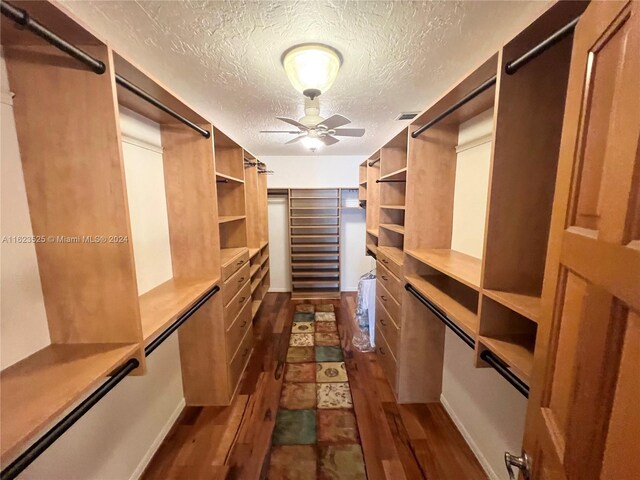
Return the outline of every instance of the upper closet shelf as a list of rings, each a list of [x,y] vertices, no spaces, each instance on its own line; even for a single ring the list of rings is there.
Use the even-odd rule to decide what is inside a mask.
[[[452,278],[477,291],[480,289],[481,267],[481,260],[477,258],[449,249],[420,249],[416,250],[406,250],[406,253],[427,265],[447,275]]]
[[[398,180],[406,180],[406,178],[407,168],[405,167],[398,170],[394,171],[379,178],[379,181]]]
[[[507,307],[534,322],[537,323],[540,316],[541,302],[540,295],[533,295],[518,293],[507,292],[503,291],[483,289],[482,294]]]
[[[218,282],[220,278],[210,279],[191,279],[173,278],[139,297],[143,335],[146,345],[182,314]]]
[[[242,215],[238,215],[240,216],[219,216],[219,223],[225,223],[242,220],[246,218],[246,216]]]
[[[245,183],[243,179],[238,178],[218,172],[216,172],[216,180],[225,183],[231,182],[236,183],[243,184]]]

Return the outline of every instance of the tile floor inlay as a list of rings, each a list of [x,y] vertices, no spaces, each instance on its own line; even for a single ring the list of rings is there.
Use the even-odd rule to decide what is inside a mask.
[[[298,304],[295,310],[284,372],[284,378],[273,436],[267,480],[367,480],[360,440],[343,353],[337,327],[335,310],[332,304],[315,305],[309,304]]]

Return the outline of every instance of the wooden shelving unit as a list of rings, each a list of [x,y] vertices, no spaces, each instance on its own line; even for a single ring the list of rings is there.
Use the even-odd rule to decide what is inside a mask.
[[[367,200],[367,190],[368,184],[367,177],[368,161],[366,160],[359,165],[359,178],[358,199],[360,206],[364,208],[366,204]]]
[[[367,181],[366,195],[366,254],[376,257],[379,240],[379,226],[380,184],[376,182],[380,177],[380,151],[377,151],[364,162],[366,166],[366,183]]]
[[[340,298],[340,221],[342,193],[340,188],[332,189],[289,189],[289,219],[291,262],[292,298]]]

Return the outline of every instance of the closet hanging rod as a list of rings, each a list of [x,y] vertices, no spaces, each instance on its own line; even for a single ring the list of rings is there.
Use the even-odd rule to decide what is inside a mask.
[[[102,384],[70,412],[43,435],[0,473],[0,480],[13,480],[45,451],[72,426],[94,406],[110,391],[132,371],[139,366],[139,361],[133,357],[120,367]],[[148,345],[144,350],[145,358],[149,355],[183,324],[207,301],[221,289],[216,285],[202,296],[198,300],[191,308],[184,313]]]
[[[29,13],[25,10],[14,6],[3,0],[0,3],[0,9],[2,14],[16,23],[37,35],[52,45],[88,66],[95,74],[104,74],[107,68],[103,62],[93,57],[84,51],[68,42],[48,29],[36,20],[30,17]]]
[[[373,250],[367,249],[367,253],[376,260],[377,260],[377,255],[372,251]]]
[[[368,167],[369,165],[370,167],[375,165],[376,163],[380,162],[380,157],[378,157],[378,158],[368,163]]]
[[[377,178],[376,183],[405,183],[406,181],[407,180],[402,180],[384,179],[378,179]]]
[[[453,112],[496,84],[497,77],[494,75],[483,83],[470,92],[457,102],[436,117],[410,134],[413,138],[417,138],[422,133],[446,117]]]
[[[509,75],[516,73],[520,68],[543,53],[566,37],[573,33],[580,18],[579,16],[538,44],[521,56],[514,60],[507,62],[505,66],[505,72]]]
[[[52,45],[88,66],[94,73],[103,74],[106,70],[105,64],[101,61],[91,56],[82,50],[63,39],[32,18],[26,10],[18,8],[3,0],[0,0],[0,10],[2,14],[16,23],[26,28],[42,38]],[[195,130],[206,138],[210,137],[210,132],[204,129],[187,119],[118,74],[115,74],[116,83],[122,86],[133,93],[191,128]]]
[[[507,365],[506,365],[489,350],[485,350],[480,354],[480,358],[492,367],[520,393],[527,398],[529,397],[529,387],[525,383],[509,370]]]
[[[116,73],[115,78],[117,83],[134,94],[168,114],[199,133],[204,137],[208,139],[211,135],[209,131],[200,127],[161,102],[120,75]]]
[[[229,183],[229,180],[228,179],[225,179],[221,180],[216,180],[216,183]]]
[[[441,310],[414,288],[411,284],[407,283],[404,288],[415,297],[437,317],[441,321],[447,326],[471,348],[475,348],[475,340],[465,332],[456,324],[444,314]]]

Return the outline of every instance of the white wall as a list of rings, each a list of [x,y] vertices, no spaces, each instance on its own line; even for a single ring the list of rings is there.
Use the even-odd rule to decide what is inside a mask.
[[[445,353],[441,401],[478,458],[490,478],[508,479],[503,458],[505,451],[520,453],[527,404],[527,400],[512,387],[491,368],[478,369],[474,367],[474,352],[452,332],[447,329],[445,341]],[[459,131],[452,238],[452,249],[480,258],[482,254],[490,168],[492,119],[493,110],[488,110],[462,124]]]
[[[266,156],[261,158],[275,174],[268,176],[268,188],[286,188],[315,187],[320,188],[357,187],[359,181],[358,174],[358,166],[364,160],[364,156],[286,156],[280,157]],[[375,267],[375,263],[371,257],[365,256],[365,211],[361,209],[343,210],[341,236],[343,250],[341,254],[341,287],[343,291],[355,291],[360,276]],[[291,291],[290,280],[287,207],[286,202],[275,197],[270,197],[269,204],[270,254],[271,276],[271,291]]]
[[[148,373],[144,376],[126,378],[31,465],[19,478],[43,480],[124,480],[137,479],[184,406],[177,336],[172,336],[147,359]],[[128,136],[123,146],[139,290],[144,292],[171,277],[171,266],[159,130],[157,125],[142,122],[130,115],[122,115],[123,133]],[[14,244],[2,242],[1,341],[2,369],[50,344],[35,251],[32,244]],[[3,60],[2,64],[1,159],[2,235],[31,235],[31,227],[10,99]]]

